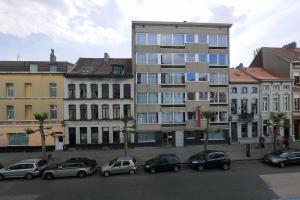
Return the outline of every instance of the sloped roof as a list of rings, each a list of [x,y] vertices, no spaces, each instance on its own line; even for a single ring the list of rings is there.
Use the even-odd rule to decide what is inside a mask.
[[[282,47],[283,48],[267,47],[262,47],[270,51],[274,54],[289,62],[300,61],[300,50],[299,48],[293,49],[289,49]]]
[[[262,80],[272,80],[276,81],[277,80],[281,80],[292,81],[292,79],[284,78],[278,76],[267,70],[263,68],[243,68],[243,71],[249,75],[257,79]]]
[[[38,72],[49,72],[50,70],[50,66],[52,65],[56,65],[57,67],[57,71],[60,72],[67,72],[68,70],[73,64],[65,61],[56,62],[44,61],[0,61],[0,72],[30,72],[30,64],[37,64],[38,66]]]
[[[230,68],[229,71],[229,82],[232,83],[258,83],[258,80],[249,75],[238,68]]]

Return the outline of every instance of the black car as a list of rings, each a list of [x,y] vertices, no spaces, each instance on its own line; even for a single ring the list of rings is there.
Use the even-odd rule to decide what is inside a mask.
[[[151,159],[145,162],[145,171],[152,173],[166,171],[174,171],[176,172],[180,170],[181,168],[180,160],[178,158],[175,154],[160,154],[158,157]]]
[[[192,156],[189,159],[189,166],[194,169],[196,169],[200,171],[203,171],[204,169],[213,168],[223,168],[224,170],[228,170],[230,166],[231,161],[224,151],[211,150],[207,150]]]
[[[298,149],[281,149],[279,150],[274,151],[271,153],[267,154],[263,156],[263,161],[268,164],[271,164],[276,165],[281,167],[285,167],[287,165],[300,165],[300,150]]]
[[[65,161],[64,163],[83,163],[87,166],[90,167],[95,170],[97,166],[97,162],[98,161],[87,158],[83,158],[80,157],[76,158],[71,158]]]

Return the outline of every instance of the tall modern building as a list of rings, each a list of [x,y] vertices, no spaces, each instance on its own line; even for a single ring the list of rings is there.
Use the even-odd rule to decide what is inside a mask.
[[[209,135],[210,142],[215,141],[223,142],[229,139],[228,128],[228,86],[229,50],[229,30],[232,24],[214,23],[167,22],[137,21],[132,21],[132,55],[136,100],[135,104],[136,118],[136,145],[167,145],[182,146],[190,144],[197,144],[203,142],[204,138],[204,131],[206,128],[206,119],[203,118],[203,112],[208,111],[213,112],[213,117],[210,123],[211,131]]]

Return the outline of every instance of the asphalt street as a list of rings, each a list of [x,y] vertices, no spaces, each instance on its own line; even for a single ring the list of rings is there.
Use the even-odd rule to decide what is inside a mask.
[[[0,182],[0,200],[43,200],[53,199],[74,200],[99,199],[108,200],[113,199],[120,200],[135,199],[152,200],[171,199],[175,200],[210,199],[249,200],[277,199],[280,198],[274,189],[261,178],[266,175],[271,176],[281,174],[300,173],[300,166],[294,166],[283,168],[279,168],[266,165],[258,161],[234,161],[230,170],[215,169],[202,172],[195,171],[184,166],[180,172],[168,172],[153,174],[146,173],[141,169],[136,175],[115,175],[107,178],[100,176],[98,172],[92,176],[81,179],[77,178],[64,178],[47,181],[39,177],[29,181],[21,179],[5,180]]]

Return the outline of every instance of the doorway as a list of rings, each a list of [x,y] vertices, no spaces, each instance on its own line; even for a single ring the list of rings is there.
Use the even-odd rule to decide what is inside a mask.
[[[237,122],[231,122],[231,141],[235,143],[236,142],[238,142],[238,135],[237,126]]]
[[[61,132],[57,132],[55,135],[55,150],[63,150],[64,141],[63,138],[63,134]]]
[[[70,147],[74,147],[76,144],[76,128],[74,127],[70,128],[69,129],[69,145]]]
[[[165,146],[172,146],[174,141],[173,142],[174,137],[174,133],[172,132],[163,132],[162,135],[162,145]]]
[[[103,145],[108,145],[109,143],[109,128],[107,127],[103,127],[102,130],[102,135]]]

